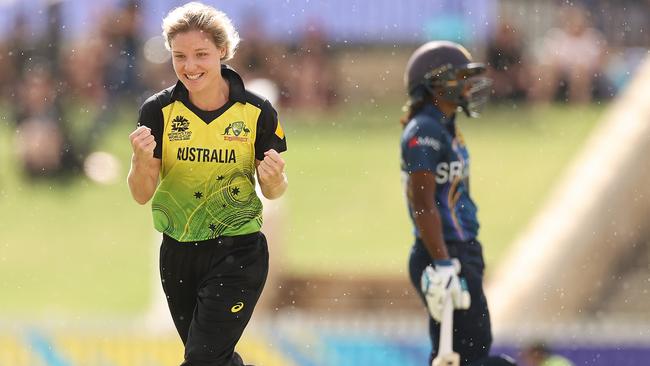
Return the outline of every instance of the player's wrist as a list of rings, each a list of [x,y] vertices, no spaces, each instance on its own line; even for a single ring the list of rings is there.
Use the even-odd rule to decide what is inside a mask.
[[[278,182],[274,183],[260,181],[262,193],[268,199],[275,199],[280,197],[285,192],[288,185],[288,182],[284,173],[282,173],[282,178]]]
[[[152,159],[153,159],[153,153],[151,152],[138,151],[140,150],[136,151],[132,154],[132,163],[139,164],[143,164],[148,161]]]
[[[434,267],[441,266],[453,266],[453,262],[451,258],[446,258],[448,259],[434,259],[432,263],[432,264]]]
[[[282,186],[287,183],[286,176],[284,172],[279,175],[264,182],[266,187],[270,189],[273,189],[278,188]]]

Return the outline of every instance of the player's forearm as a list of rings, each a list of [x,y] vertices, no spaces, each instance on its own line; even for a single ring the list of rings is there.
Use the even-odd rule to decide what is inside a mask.
[[[260,187],[263,194],[265,198],[273,200],[278,198],[282,196],[288,187],[288,183],[287,179],[286,174],[282,173],[282,179],[276,182],[268,182],[260,181]]]
[[[159,168],[155,161],[140,161],[133,155],[131,163],[131,168],[129,172],[127,180],[130,191],[134,200],[140,204],[145,204],[150,200],[154,193],[158,183]]]
[[[442,233],[442,224],[439,212],[436,207],[420,207],[415,209],[415,222],[420,234],[422,240],[429,253],[434,260],[448,259],[449,255],[446,247]]]
[[[146,204],[150,200],[154,193],[157,185],[157,181],[143,174],[138,174],[132,168],[128,177],[128,183],[131,194],[135,201],[142,205]]]

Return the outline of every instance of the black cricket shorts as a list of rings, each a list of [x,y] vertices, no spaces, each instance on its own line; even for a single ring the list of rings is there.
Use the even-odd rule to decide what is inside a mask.
[[[488,355],[492,344],[491,325],[487,301],[483,289],[484,262],[481,243],[477,240],[472,240],[465,242],[446,242],[450,257],[459,259],[461,266],[460,276],[465,278],[471,298],[470,308],[466,310],[454,310],[453,350],[461,355],[461,366],[482,359]],[[409,262],[410,278],[413,285],[418,292],[426,307],[426,301],[420,285],[421,274],[427,266],[433,262],[421,239],[416,239],[411,251]],[[439,342],[440,324],[429,316],[429,329],[432,348],[429,364],[437,354]]]
[[[185,361],[181,366],[230,366],[241,365],[241,359],[234,353],[234,349],[252,315],[267,278],[269,258],[266,237],[260,232],[240,236],[222,237],[200,242],[178,242],[164,234],[160,252],[160,271],[162,284],[175,326],[185,346]]]

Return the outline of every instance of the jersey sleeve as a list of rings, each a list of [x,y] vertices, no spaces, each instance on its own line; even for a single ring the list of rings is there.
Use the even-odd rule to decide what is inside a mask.
[[[442,141],[443,135],[441,130],[430,124],[422,124],[414,125],[412,129],[405,134],[405,138],[402,142],[402,149],[403,161],[406,172],[410,174],[419,171],[429,171],[435,174],[437,165],[442,157]]]
[[[257,128],[255,144],[255,158],[258,160],[264,160],[264,153],[270,149],[274,149],[279,153],[283,152],[287,150],[286,139],[284,132],[280,123],[279,122],[276,110],[273,107],[268,101],[264,101],[257,123]]]
[[[138,126],[145,126],[150,128],[156,142],[153,155],[155,158],[162,159],[162,151],[163,119],[161,105],[156,96],[154,95],[146,100],[140,108],[138,122]]]

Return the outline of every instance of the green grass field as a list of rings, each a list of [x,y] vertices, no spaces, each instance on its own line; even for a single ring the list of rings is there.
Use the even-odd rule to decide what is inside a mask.
[[[53,313],[81,315],[132,314],[142,311],[147,305],[155,272],[156,251],[149,206],[139,206],[131,200],[124,178],[114,185],[99,185],[82,178],[63,183],[51,182],[30,183],[21,178],[13,153],[14,130],[7,116],[0,114],[0,291],[0,316],[46,316]],[[288,139],[289,151],[285,154],[290,187],[285,199],[286,221],[283,228],[286,239],[281,245],[283,271],[288,273],[346,275],[397,275],[405,271],[408,252],[412,239],[401,186],[399,164],[400,104],[379,107],[370,104],[353,109],[344,107],[319,115],[303,113],[284,113],[282,120]],[[493,107],[479,120],[460,119],[460,125],[472,152],[472,192],[478,204],[482,229],[480,234],[489,266],[496,266],[507,246],[525,226],[597,121],[604,108],[600,106],[579,107],[556,106],[541,109]],[[127,115],[115,122],[99,149],[114,153],[122,163],[121,176],[126,176],[130,154],[127,136],[136,117]]]

